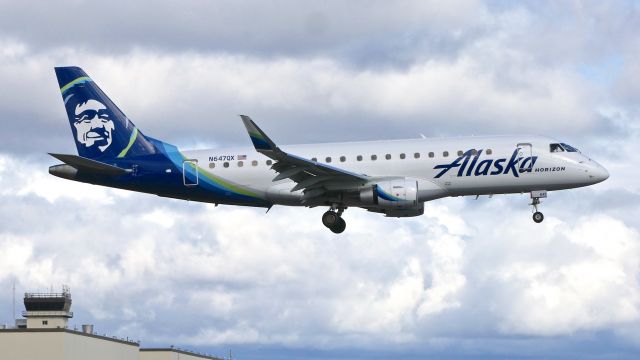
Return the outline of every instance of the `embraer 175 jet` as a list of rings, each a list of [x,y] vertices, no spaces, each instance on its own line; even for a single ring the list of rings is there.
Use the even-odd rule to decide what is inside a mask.
[[[65,163],[49,167],[50,174],[70,180],[153,194],[165,197],[203,202],[270,208],[274,205],[329,207],[322,217],[323,224],[335,233],[342,233],[347,225],[342,217],[345,208],[358,207],[390,217],[409,217],[423,215],[424,202],[450,196],[487,195],[513,193],[530,193],[533,209],[533,220],[539,224],[544,217],[537,207],[549,191],[581,187],[605,181],[609,175],[606,169],[570,145],[543,136],[485,136],[277,146],[248,116],[240,115],[254,148],[247,147],[186,151],[143,134],[86,74],[79,67],[56,67],[56,74],[79,155],[50,154]]]

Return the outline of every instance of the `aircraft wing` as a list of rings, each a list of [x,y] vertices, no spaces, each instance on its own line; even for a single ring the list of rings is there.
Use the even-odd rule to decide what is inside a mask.
[[[276,161],[271,167],[279,174],[272,181],[276,181],[288,178],[297,183],[291,191],[303,190],[306,198],[310,198],[320,196],[330,189],[338,190],[341,188],[347,188],[353,185],[359,184],[363,184],[369,181],[369,176],[352,172],[291,154],[281,150],[247,115],[240,115],[242,120],[257,151]]]

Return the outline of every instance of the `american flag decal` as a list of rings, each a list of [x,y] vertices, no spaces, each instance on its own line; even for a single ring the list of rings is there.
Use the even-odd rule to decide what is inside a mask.
[[[239,155],[237,156],[238,160],[246,160],[247,156],[245,155]]]

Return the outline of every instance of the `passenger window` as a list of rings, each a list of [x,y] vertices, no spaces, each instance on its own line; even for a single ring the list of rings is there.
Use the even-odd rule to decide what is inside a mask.
[[[326,159],[325,159],[327,163],[331,163],[332,160],[331,157],[326,157]]]
[[[311,160],[314,162],[317,162],[317,158],[315,157],[314,156]]]
[[[346,161],[346,157],[345,156],[341,156],[340,158],[340,162],[345,162]]]
[[[266,163],[267,167],[268,166],[272,165],[272,160],[267,160]]]
[[[429,152],[428,154],[429,158],[433,158],[434,157],[434,153],[433,152]]]
[[[492,149],[487,149],[486,152],[487,155],[491,155],[492,153]]]
[[[224,162],[223,165],[223,167],[228,168],[229,167],[229,163],[228,162]]]
[[[243,167],[243,161],[238,161],[237,164],[238,167]]]
[[[458,150],[457,154],[459,155],[457,156],[462,156],[463,155],[463,151],[459,150]]]
[[[416,159],[420,158],[420,153],[416,152],[415,154],[414,152],[414,158],[416,158]]]
[[[362,161],[363,157],[360,155],[358,155],[356,159],[358,160],[356,161]]]
[[[402,153],[399,155],[400,159],[405,159],[405,155],[406,154]]]
[[[564,152],[564,150],[560,144],[550,144],[550,152],[554,153],[559,152]]]
[[[449,152],[448,151],[444,151],[443,153],[443,157],[448,157],[449,156]]]
[[[257,160],[253,160],[252,162],[252,166],[254,166],[254,167],[258,165],[258,161]]]
[[[371,155],[371,160],[373,161],[377,160],[377,155]]]
[[[214,167],[215,169],[215,164],[216,163],[213,162],[209,163],[209,168],[213,169]]]
[[[386,160],[390,160],[391,159],[391,155],[390,154],[386,154],[385,156]]]
[[[471,155],[475,155],[474,156],[478,154],[478,151],[476,149],[472,149],[471,153],[473,154]]]

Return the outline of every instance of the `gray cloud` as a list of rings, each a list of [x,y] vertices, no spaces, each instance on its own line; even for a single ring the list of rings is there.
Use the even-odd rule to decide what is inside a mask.
[[[433,342],[428,351],[434,351],[439,338],[447,338],[445,349],[469,338],[562,335],[599,331],[638,321],[640,289],[634,279],[637,274],[639,230],[635,222],[625,223],[587,206],[591,196],[572,198],[580,210],[573,214],[554,193],[544,206],[549,217],[542,226],[530,223],[525,197],[505,196],[479,200],[449,199],[428,204],[425,217],[404,220],[384,219],[358,210],[348,211],[350,233],[340,239],[317,229],[321,209],[305,213],[278,207],[266,215],[259,210],[206,206],[78,184],[47,176],[43,164],[26,165],[23,172],[13,172],[17,160],[4,156],[0,176],[3,180],[1,218],[20,220],[4,222],[0,234],[3,267],[0,278],[5,283],[16,277],[20,289],[47,288],[51,284],[69,284],[74,294],[77,321],[97,322],[103,332],[139,337],[152,344],[178,343],[193,346],[258,344],[328,348],[418,346],[425,338]],[[637,206],[627,210],[638,216]],[[286,232],[268,231],[276,227]]]
[[[72,288],[77,323],[94,322],[100,332],[141,338],[146,344],[188,346],[218,350],[231,346],[250,358],[274,348],[271,358],[302,357],[295,349],[319,357],[370,358],[377,354],[419,358],[431,353],[441,357],[510,357],[525,353],[544,357],[583,358],[605,354],[631,358],[637,350],[640,309],[638,224],[637,144],[640,138],[636,100],[637,8],[632,4],[525,4],[468,2],[340,3],[294,5],[290,2],[136,3],[95,4],[81,1],[70,4],[3,2],[0,17],[0,76],[4,90],[0,105],[0,282],[5,290],[15,278],[20,292],[68,283]],[[608,167],[612,178],[598,186],[553,194],[542,204],[547,218],[542,225],[531,224],[526,195],[496,196],[492,199],[445,199],[427,204],[425,216],[411,219],[386,219],[354,209],[348,210],[349,232],[338,239],[319,227],[320,208],[303,212],[277,207],[267,215],[256,209],[207,206],[73,183],[49,176],[47,151],[75,153],[52,67],[64,64],[81,65],[145,133],[186,147],[250,145],[236,114],[249,113],[279,143],[416,137],[419,132],[432,136],[534,132],[563,137]],[[0,308],[9,309],[8,297],[2,296]]]

